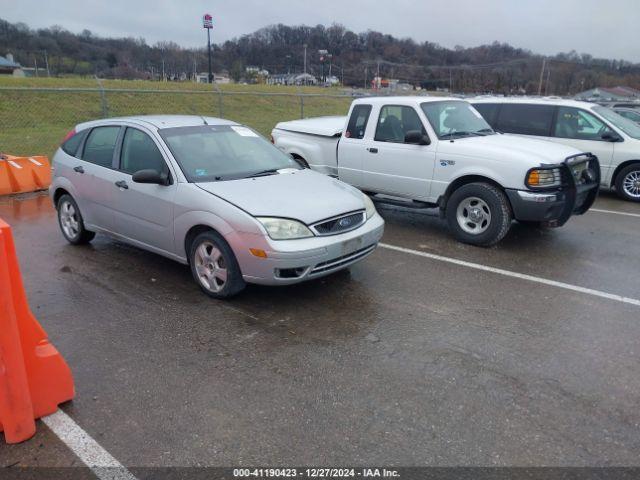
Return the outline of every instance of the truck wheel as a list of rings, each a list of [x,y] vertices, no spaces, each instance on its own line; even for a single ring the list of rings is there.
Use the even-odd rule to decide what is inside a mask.
[[[446,207],[446,218],[449,226],[458,240],[464,243],[486,247],[496,244],[506,235],[510,228],[512,220],[512,212],[507,198],[501,190],[488,183],[472,183],[464,185],[453,192],[448,200]]]
[[[640,202],[640,163],[635,163],[628,166],[621,170],[616,177],[615,185],[617,194],[622,198],[629,201]]]
[[[214,298],[228,298],[235,295],[244,289],[246,285],[244,281],[234,253],[224,239],[214,231],[207,231],[198,235],[191,244],[189,261],[193,277],[196,282],[206,294]]]

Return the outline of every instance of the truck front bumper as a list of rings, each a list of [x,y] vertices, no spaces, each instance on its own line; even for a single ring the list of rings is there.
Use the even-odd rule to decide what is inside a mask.
[[[550,226],[560,226],[567,222],[571,216],[584,214],[593,204],[597,196],[600,182],[600,170],[597,158],[590,154],[580,154],[567,158],[562,164],[551,166],[546,168],[556,167],[561,169],[563,185],[558,189],[541,191],[506,189],[506,193],[510,201],[515,219],[522,221],[542,222]],[[575,164],[585,160],[585,156],[587,161],[590,174],[588,178],[575,178],[572,168]]]

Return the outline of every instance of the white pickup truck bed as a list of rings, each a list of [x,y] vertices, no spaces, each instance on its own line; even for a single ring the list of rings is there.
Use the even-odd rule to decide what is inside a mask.
[[[324,174],[337,176],[337,145],[347,120],[348,116],[327,116],[310,119],[298,120],[277,123],[272,133],[276,146],[283,151],[305,161],[310,168]]]

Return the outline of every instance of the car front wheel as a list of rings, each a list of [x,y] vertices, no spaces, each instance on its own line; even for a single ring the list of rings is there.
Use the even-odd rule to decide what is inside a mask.
[[[190,265],[193,277],[204,292],[214,298],[228,298],[242,291],[246,285],[244,281],[238,264],[235,255],[225,240],[219,235],[211,230],[198,235],[191,244],[190,253]]]
[[[629,201],[640,202],[640,163],[635,163],[624,168],[617,174],[615,185],[617,194],[624,199]]]
[[[66,240],[73,245],[77,245],[89,243],[95,236],[95,232],[90,231],[85,228],[82,216],[75,200],[70,195],[66,194],[60,197],[57,204],[57,212],[59,225]]]
[[[486,247],[496,244],[506,235],[510,228],[512,220],[512,212],[506,195],[499,189],[491,184],[483,183],[472,183],[460,187],[451,194],[446,206],[446,218],[449,226],[458,240],[464,243]]]

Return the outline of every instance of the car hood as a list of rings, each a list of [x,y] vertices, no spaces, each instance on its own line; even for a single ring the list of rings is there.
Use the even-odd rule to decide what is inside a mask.
[[[439,143],[438,151],[444,154],[448,153],[480,158],[490,158],[495,160],[515,162],[520,160],[523,164],[533,167],[543,164],[550,164],[561,163],[569,156],[581,153],[578,149],[550,141],[533,139],[516,135],[504,134],[496,134],[480,137],[467,137],[453,140],[453,142],[446,140]]]
[[[308,224],[349,212],[365,209],[363,195],[359,190],[336,179],[306,169],[304,170],[284,170],[277,174],[273,175],[235,180],[199,183],[195,184],[200,188],[229,202],[254,216],[280,217],[296,219]]]

